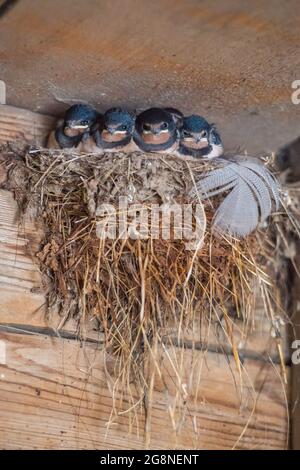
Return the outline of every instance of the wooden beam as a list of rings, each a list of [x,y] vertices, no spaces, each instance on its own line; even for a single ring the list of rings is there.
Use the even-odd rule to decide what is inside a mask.
[[[47,135],[55,122],[55,118],[47,115],[43,115],[23,109],[21,109],[6,105],[0,105],[0,144],[4,144],[8,142],[18,142],[23,146],[24,144],[41,145],[45,145],[45,140]]]
[[[105,357],[103,352],[87,343],[82,349],[77,342],[44,336],[0,333],[0,339],[6,350],[6,364],[0,365],[0,448],[7,449],[134,449],[145,448],[145,438],[152,449],[229,449],[233,448],[250,449],[283,449],[287,446],[288,425],[285,395],[278,368],[270,364],[261,364],[256,361],[246,360],[240,375],[232,358],[228,360],[222,355],[185,350],[184,355],[178,350],[163,352],[164,359],[161,365],[164,382],[155,373],[153,394],[151,402],[151,417],[148,426],[150,437],[144,434],[144,416],[139,416],[138,435],[134,414],[125,413],[129,405],[126,396],[119,415],[112,416],[112,400],[104,365]],[[182,380],[180,384],[168,358],[168,353],[172,359],[182,359]],[[173,407],[180,394],[184,389],[184,398],[178,412],[173,414]],[[195,362],[195,373],[193,379],[191,370],[192,356]],[[179,430],[173,430],[176,422]],[[130,433],[129,416],[132,422]]]

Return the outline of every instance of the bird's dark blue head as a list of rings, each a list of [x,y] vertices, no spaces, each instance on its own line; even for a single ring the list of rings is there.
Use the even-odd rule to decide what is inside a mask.
[[[98,115],[97,111],[90,106],[82,104],[77,104],[72,106],[66,111],[64,119],[65,124],[65,128],[83,133],[90,129],[93,124],[97,121]]]
[[[176,124],[171,114],[167,111],[163,109],[157,108],[151,108],[143,112],[138,115],[136,121],[136,130],[140,136],[143,141],[147,144],[154,145],[158,145],[162,144],[166,142],[173,136],[176,131]]]
[[[106,136],[109,140],[113,139],[117,140],[121,140],[128,136],[132,136],[134,128],[135,116],[131,113],[125,109],[116,107],[117,108],[112,108],[106,111],[103,117],[102,124],[102,134],[105,139]]]
[[[210,125],[206,120],[206,119],[198,115],[192,115],[190,116],[184,117],[183,121],[182,132],[182,136],[189,136],[199,134],[203,134],[204,136],[208,133],[210,129]]]
[[[213,124],[209,124],[206,119],[201,116],[197,115],[193,115],[184,117],[181,129],[180,130],[180,139],[182,143],[187,146],[194,148],[201,148],[213,144],[217,145],[221,144],[221,139]]]
[[[179,152],[183,155],[190,155],[200,159],[200,157],[213,158],[223,154],[223,145],[219,134],[214,125],[209,123],[202,117],[198,115],[193,115],[184,117],[180,131],[180,135]]]

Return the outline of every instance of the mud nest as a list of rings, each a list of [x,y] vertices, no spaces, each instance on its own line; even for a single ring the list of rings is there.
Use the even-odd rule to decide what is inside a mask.
[[[186,239],[175,239],[174,234],[168,239],[142,238],[138,232],[127,238],[104,239],[99,237],[99,209],[104,204],[117,205],[121,196],[130,204],[136,203],[165,205],[174,202],[182,204],[196,203],[187,196],[197,180],[211,169],[212,162],[182,161],[169,156],[142,154],[110,154],[99,157],[80,155],[70,152],[40,150],[14,151],[6,149],[1,155],[8,171],[8,179],[4,186],[14,192],[22,214],[28,214],[43,224],[43,234],[40,249],[35,258],[44,276],[49,315],[61,315],[63,322],[72,317],[78,319],[78,334],[84,339],[87,326],[92,322],[101,333],[106,354],[113,359],[113,375],[117,389],[125,393],[133,386],[138,392],[139,402],[146,404],[151,387],[150,361],[158,371],[163,357],[168,356],[174,370],[180,375],[180,367],[168,352],[176,347],[184,349],[196,343],[203,349],[220,327],[229,350],[234,356],[238,366],[240,359],[233,332],[236,319],[242,322],[245,336],[255,322],[254,316],[255,298],[261,297],[271,324],[275,324],[277,316],[283,312],[283,306],[276,286],[280,270],[278,265],[287,217],[283,210],[273,216],[269,228],[259,229],[241,240],[213,234],[211,223],[220,196],[204,203],[206,222],[204,237],[199,242],[198,250],[186,250]],[[179,386],[179,392],[182,396],[186,393]],[[131,394],[132,406],[137,403]]]

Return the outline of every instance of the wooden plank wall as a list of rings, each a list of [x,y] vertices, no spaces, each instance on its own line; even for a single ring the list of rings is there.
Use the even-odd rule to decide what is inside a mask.
[[[284,385],[276,345],[271,336],[270,326],[265,317],[262,306],[257,307],[256,329],[248,339],[236,336],[244,362],[241,373],[237,370],[233,356],[217,353],[215,337],[211,337],[205,348],[201,344],[193,351],[187,338],[182,364],[187,389],[188,405],[185,420],[175,433],[172,424],[172,407],[178,393],[176,374],[166,359],[164,369],[165,384],[154,374],[154,391],[151,418],[149,422],[151,438],[145,434],[143,418],[139,424],[138,434],[134,423],[129,431],[125,399],[124,412],[111,422],[112,397],[105,367],[105,356],[101,347],[101,340],[91,330],[84,345],[76,340],[76,326],[71,322],[59,329],[60,319],[55,317],[48,321],[45,314],[45,299],[39,291],[40,275],[30,253],[40,237],[37,228],[30,220],[21,226],[17,218],[17,207],[12,195],[6,191],[0,191],[0,448],[9,449],[133,449],[145,448],[166,449],[174,448],[223,449],[239,448],[248,449],[283,449],[287,447],[289,428],[287,408],[290,387]],[[0,142],[26,137],[27,141],[36,140],[42,143],[52,118],[6,106],[0,106]],[[192,354],[202,373],[200,382],[190,380],[190,363]],[[181,351],[175,347],[169,354],[179,356]],[[288,382],[291,370],[287,365],[286,369]]]

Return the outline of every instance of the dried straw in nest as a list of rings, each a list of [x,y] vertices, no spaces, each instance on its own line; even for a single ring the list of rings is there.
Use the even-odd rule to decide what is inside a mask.
[[[178,377],[178,389],[182,406],[186,392],[180,382],[180,366],[170,352],[175,345],[186,348],[194,332],[204,349],[211,333],[210,326],[215,323],[220,324],[239,369],[240,359],[233,335],[234,324],[233,311],[248,327],[254,323],[253,314],[255,298],[254,292],[259,289],[271,321],[275,322],[275,317],[278,313],[278,295],[273,284],[277,271],[274,249],[277,242],[273,230],[258,231],[241,240],[213,235],[210,224],[218,201],[214,198],[205,204],[207,224],[204,241],[199,251],[186,250],[185,240],[143,239],[129,239],[102,240],[97,237],[97,208],[104,203],[116,203],[120,195],[132,203],[141,202],[146,203],[189,202],[187,195],[198,179],[211,169],[211,162],[181,161],[170,156],[137,154],[110,154],[99,157],[74,154],[72,152],[37,150],[13,155],[3,156],[9,169],[8,188],[13,190],[22,210],[43,221],[44,235],[40,250],[36,257],[40,269],[47,279],[46,287],[49,312],[57,311],[65,320],[70,317],[78,318],[81,336],[84,337],[87,322],[95,317],[104,336],[104,347],[107,355],[114,358],[114,391],[121,390],[131,402],[129,407],[147,403],[153,385],[150,372],[150,362],[160,375],[161,352],[170,362]],[[282,216],[276,214],[276,224],[280,227]],[[139,401],[130,392],[133,383]]]

